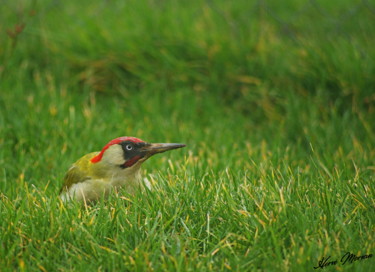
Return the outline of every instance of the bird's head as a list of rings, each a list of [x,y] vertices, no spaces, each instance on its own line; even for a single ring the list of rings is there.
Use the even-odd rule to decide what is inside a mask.
[[[136,165],[139,165],[150,157],[155,154],[164,152],[170,150],[184,147],[184,144],[172,143],[148,143],[144,141],[134,137],[121,137],[114,139],[104,146],[100,153],[91,159],[91,163],[96,164],[94,163],[104,162],[113,166],[118,167],[122,169],[126,169],[131,168]]]

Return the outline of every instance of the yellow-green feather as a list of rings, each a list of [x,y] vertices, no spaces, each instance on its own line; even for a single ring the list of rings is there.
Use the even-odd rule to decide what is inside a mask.
[[[94,171],[93,165],[94,165],[90,160],[100,152],[93,152],[84,156],[74,163],[70,169],[69,169],[64,178],[64,182],[63,186],[60,191],[60,193],[64,191],[66,191],[73,185],[77,183],[83,182],[88,179],[96,178],[100,178],[100,175],[98,175],[98,171]]]

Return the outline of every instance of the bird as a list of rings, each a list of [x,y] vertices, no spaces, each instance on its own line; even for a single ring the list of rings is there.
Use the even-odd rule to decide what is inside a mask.
[[[65,175],[64,179],[64,183],[60,191],[60,197],[63,202],[67,202],[73,200],[87,203],[96,201],[102,197],[107,196],[111,190],[115,190],[122,187],[129,193],[134,193],[136,189],[143,185],[140,172],[140,168],[143,162],[144,162],[153,155],[174,149],[185,147],[185,144],[177,143],[149,143],[135,137],[122,136],[109,141],[100,152],[93,152],[85,155],[75,162],[69,169]]]

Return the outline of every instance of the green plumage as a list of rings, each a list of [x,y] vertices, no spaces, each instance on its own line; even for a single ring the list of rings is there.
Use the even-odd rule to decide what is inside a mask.
[[[92,178],[102,178],[102,177],[99,172],[92,167],[93,165],[90,160],[100,152],[93,152],[84,156],[74,163],[70,169],[69,169],[64,178],[64,183],[60,191],[60,193],[66,191],[74,184],[79,183]]]

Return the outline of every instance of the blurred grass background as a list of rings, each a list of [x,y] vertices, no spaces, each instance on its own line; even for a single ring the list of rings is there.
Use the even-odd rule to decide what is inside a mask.
[[[186,1],[66,1],[56,0],[14,1],[4,0],[0,13],[0,149],[3,242],[2,265],[16,269],[43,267],[53,269],[53,263],[36,256],[38,267],[27,255],[35,252],[23,243],[33,245],[34,250],[48,253],[51,246],[32,242],[43,240],[43,232],[21,227],[38,222],[47,228],[52,216],[68,224],[75,220],[77,209],[64,219],[44,203],[48,198],[54,200],[68,166],[86,152],[98,150],[111,139],[122,135],[135,136],[154,142],[185,142],[187,149],[150,160],[145,165],[145,173],[157,175],[161,195],[135,198],[134,203],[146,205],[152,214],[145,218],[134,215],[134,224],[150,220],[162,225],[156,207],[165,207],[175,219],[173,208],[185,200],[187,204],[182,211],[196,218],[198,227],[187,234],[178,233],[179,226],[172,228],[173,235],[187,243],[192,256],[182,256],[183,267],[173,262],[179,249],[161,261],[156,249],[148,249],[153,241],[143,236],[142,231],[130,230],[146,246],[137,252],[137,243],[127,246],[126,254],[135,260],[126,260],[127,269],[221,269],[244,270],[311,269],[324,254],[339,255],[345,250],[363,254],[373,252],[373,197],[375,146],[374,126],[375,122],[375,43],[374,4],[370,1],[299,1],[295,0],[221,1],[200,0]],[[93,229],[98,231],[94,245],[80,245],[66,237],[59,237],[54,245],[59,271],[76,267],[98,269],[83,252],[100,245],[100,229]],[[212,231],[218,240],[205,241],[203,248],[191,241],[198,240],[210,212],[217,215],[218,230]],[[112,263],[102,261],[103,269],[115,268],[121,257],[111,257]],[[360,272],[372,263],[368,261],[345,268]],[[115,208],[130,216],[138,206],[124,208],[119,203]],[[151,252],[155,254],[153,265],[140,259]],[[119,239],[117,245],[109,250],[120,252],[120,245],[128,240]],[[23,216],[29,210],[36,214],[32,220]],[[77,250],[69,251],[65,243],[72,243]],[[200,208],[194,214],[189,203]],[[94,220],[95,214],[87,213],[88,220]],[[15,207],[19,207],[16,218],[12,217]],[[109,258],[108,252],[95,258]],[[126,224],[126,217],[115,224]],[[346,226],[352,216],[353,227]],[[62,246],[67,253],[57,253]]]

